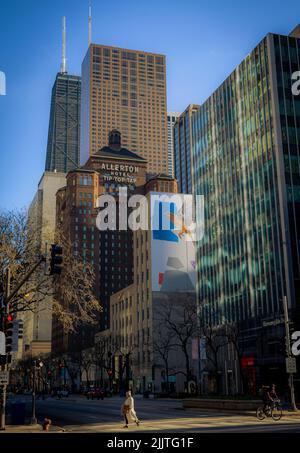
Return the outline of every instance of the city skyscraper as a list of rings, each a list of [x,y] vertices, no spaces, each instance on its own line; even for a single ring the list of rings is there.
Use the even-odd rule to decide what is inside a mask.
[[[57,75],[52,89],[50,115],[46,158],[45,171],[67,172],[75,168],[79,165],[80,155],[80,115],[81,93],[81,77],[67,74],[66,55],[66,31],[65,18],[63,18],[63,34],[61,70]]]
[[[165,56],[152,53],[123,49],[95,44],[91,44],[84,59],[82,66],[81,147],[81,163],[85,164],[89,156],[93,154],[106,145],[108,133],[113,129],[118,129],[121,133],[124,146],[136,152],[148,162],[147,170],[151,173],[168,173],[168,144],[166,98],[166,71]]]
[[[30,205],[28,212],[28,224],[35,235],[37,254],[44,254],[46,246],[54,242],[55,234],[56,193],[66,182],[66,174],[57,172],[44,172],[38,184],[37,191]],[[25,357],[29,355],[33,356],[43,353],[48,353],[51,351],[52,305],[53,299],[51,295],[44,294],[39,296],[34,310],[27,310],[21,315],[24,322],[24,333],[23,340],[24,348],[23,352]],[[41,277],[36,276],[37,280]]]
[[[56,228],[74,243],[74,254],[89,262],[93,265],[95,276],[94,292],[96,296],[101,302],[103,309],[96,329],[104,330],[109,328],[110,318],[109,303],[111,295],[132,283],[133,279],[133,253],[132,230],[101,230],[97,228],[96,220],[99,210],[97,203],[98,197],[105,193],[114,196],[117,200],[119,193],[118,188],[125,185],[130,196],[136,190],[141,193],[146,182],[146,160],[124,147],[121,142],[121,134],[115,130],[109,133],[108,144],[89,158],[85,165],[67,173],[66,186],[61,188],[57,193]],[[52,346],[55,351],[67,350],[76,344],[77,337],[64,333],[61,325],[54,317],[52,332]],[[93,346],[95,329],[88,325],[84,335],[85,346]]]
[[[112,313],[110,327],[112,337],[122,336],[125,341],[125,350],[130,356],[132,371],[132,387],[142,392],[149,390],[163,391],[166,387],[166,366],[158,352],[163,347],[165,335],[169,335],[165,314],[167,309],[167,318],[169,322],[172,317],[171,313],[174,309],[177,314],[173,321],[180,319],[182,323],[184,318],[182,309],[188,305],[195,306],[195,269],[193,265],[195,258],[195,249],[193,243],[177,235],[172,226],[168,229],[162,229],[161,221],[166,212],[177,212],[176,217],[180,218],[176,207],[171,203],[159,200],[158,196],[164,196],[168,197],[175,193],[179,199],[183,196],[177,192],[177,181],[168,175],[158,175],[146,183],[145,190],[148,202],[148,217],[160,219],[160,229],[154,230],[149,223],[149,229],[145,230],[140,229],[133,232],[134,275],[133,284],[111,296],[110,303]],[[181,349],[174,340],[174,346],[168,350],[168,364],[174,375],[168,384],[173,391],[179,392],[184,391],[184,382],[186,378],[184,374],[184,360]],[[197,372],[197,361],[193,361],[189,344],[188,353],[193,374]],[[122,358],[117,350],[115,371],[120,368],[119,363]],[[116,380],[120,377],[122,371],[116,373]]]
[[[180,113],[176,112],[168,112],[167,116],[168,132],[168,174],[173,177],[174,175],[174,125],[176,120],[180,115]]]
[[[80,94],[81,81],[80,77],[67,74],[66,44],[66,20],[63,16],[62,25],[62,54],[60,71],[57,75],[52,91],[50,115],[45,171],[38,184],[37,190],[28,210],[28,221],[35,234],[37,250],[37,254],[44,254],[46,246],[54,241],[56,205],[56,192],[66,184],[66,172],[77,167],[79,163],[79,144]],[[24,355],[33,355],[51,351],[52,311],[53,298],[49,295],[42,295],[35,305],[41,308],[35,311],[25,311],[23,316],[24,326]]]
[[[194,179],[195,193],[205,195],[205,238],[197,244],[198,280],[198,298],[202,324],[218,326],[238,326],[238,343],[241,372],[247,375],[250,388],[254,391],[263,382],[275,382],[283,387],[286,383],[283,307],[283,298],[287,297],[290,318],[294,330],[300,330],[300,158],[299,150],[300,136],[300,98],[292,95],[292,74],[299,69],[300,49],[300,35],[296,30],[288,36],[268,34],[217,89],[199,108],[192,119],[193,139]],[[234,363],[227,358],[223,371],[224,382],[227,367],[234,369]]]
[[[175,177],[178,182],[178,191],[184,193],[192,193],[193,191],[192,168],[193,170],[192,159],[192,117],[199,107],[197,104],[190,104],[183,113],[179,116],[174,125],[174,169]]]

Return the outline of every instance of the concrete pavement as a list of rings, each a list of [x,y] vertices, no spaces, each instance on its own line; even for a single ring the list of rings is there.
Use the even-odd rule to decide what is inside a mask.
[[[47,432],[43,431],[42,424],[38,423],[34,425],[27,424],[25,425],[6,425],[6,429],[4,431],[0,431],[0,435],[2,433],[42,433],[47,434],[45,433]],[[51,432],[65,432],[66,430],[62,427],[57,426],[53,425],[52,427],[51,425]]]
[[[261,422],[257,420],[254,413],[241,414],[230,411],[225,412],[212,410],[183,410],[181,400],[164,399],[146,400],[137,396],[135,400],[135,406],[138,416],[142,421],[140,428],[133,425],[129,426],[129,431],[156,432],[225,432],[246,432],[289,431],[300,432],[300,419],[296,416],[284,416],[280,422],[275,422],[271,419],[267,419]],[[123,423],[120,408],[124,398],[116,397],[90,401],[80,397],[71,397],[70,399],[37,401],[37,413],[41,417],[49,416],[54,423],[64,427],[67,432],[124,432]]]
[[[37,400],[37,414],[40,422],[46,417],[52,418],[52,424],[50,432],[62,432],[63,427],[67,433],[88,433],[141,432],[160,433],[169,432],[197,432],[201,433],[218,432],[289,432],[300,433],[300,418],[296,416],[284,416],[281,421],[275,422],[269,418],[262,421],[257,420],[254,413],[241,414],[211,410],[193,409],[183,410],[181,400],[146,400],[135,397],[135,404],[137,413],[142,422],[139,428],[132,424],[127,430],[123,428],[123,422],[120,410],[123,398],[116,397],[90,401],[82,397],[74,396],[59,400],[50,398],[45,400]],[[14,432],[20,432],[21,428],[13,427]]]

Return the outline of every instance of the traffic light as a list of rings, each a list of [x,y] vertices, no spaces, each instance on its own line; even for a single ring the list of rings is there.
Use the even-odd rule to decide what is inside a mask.
[[[4,316],[3,305],[0,297],[0,331],[4,331],[4,321],[5,317]]]
[[[18,339],[22,339],[23,337],[23,320],[19,320],[18,323]]]
[[[8,314],[7,316],[6,314],[5,326],[6,348],[6,354],[10,354],[12,352],[17,352],[18,350],[19,328],[19,320],[14,320],[12,314]]]
[[[56,244],[52,244],[51,247],[51,251],[50,270],[50,275],[59,274],[57,275],[61,274],[62,268],[63,257],[62,256],[62,247]]]
[[[6,353],[8,353],[12,352],[13,337],[14,333],[14,329],[13,316],[10,314],[8,314],[6,318],[5,326],[6,346]]]
[[[11,363],[12,357],[10,354],[0,355],[0,364],[1,366],[6,365]]]

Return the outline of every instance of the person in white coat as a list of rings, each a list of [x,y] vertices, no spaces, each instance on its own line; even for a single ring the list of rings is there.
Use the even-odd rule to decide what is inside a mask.
[[[124,428],[128,428],[129,421],[131,421],[135,422],[138,427],[140,422],[136,414],[134,407],[134,400],[131,394],[131,391],[127,391],[126,394],[126,398],[123,403],[121,408],[121,412],[124,417],[125,421],[125,423]]]

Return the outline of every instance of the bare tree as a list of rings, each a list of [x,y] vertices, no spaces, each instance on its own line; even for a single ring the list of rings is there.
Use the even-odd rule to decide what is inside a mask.
[[[130,377],[130,371],[133,364],[134,357],[134,353],[138,346],[135,342],[126,342],[126,336],[119,334],[117,335],[112,335],[111,340],[111,352],[113,357],[119,357],[119,384],[120,388],[129,386],[128,385]],[[124,372],[125,374],[125,381],[124,378]]]
[[[239,375],[241,379],[242,389],[242,393],[247,390],[248,385],[247,378],[243,370],[242,364],[242,360],[244,353],[244,349],[243,334],[241,329],[238,323],[234,324],[230,324],[226,325],[226,329],[225,333],[228,343],[232,345],[236,355],[239,368]]]
[[[166,381],[166,392],[169,393],[169,378],[172,373],[172,368],[170,368],[170,364],[171,356],[172,352],[175,351],[174,339],[172,333],[166,330],[164,323],[160,323],[154,328],[153,337],[153,343],[152,347],[155,360],[158,360],[158,365],[160,361],[163,366],[165,371]]]
[[[157,322],[158,322],[165,326],[166,332],[172,339],[172,348],[175,350],[180,350],[183,354],[185,362],[185,371],[176,372],[176,374],[181,373],[185,375],[186,379],[186,386],[188,392],[188,383],[192,378],[191,355],[191,349],[192,339],[198,335],[198,328],[196,306],[195,301],[188,298],[187,300],[180,303],[175,303],[172,301],[165,302],[157,314]]]
[[[80,374],[82,379],[82,371],[86,372],[85,373],[86,378],[86,382],[88,389],[90,386],[90,371],[93,364],[94,364],[92,352],[89,350],[83,350],[78,353],[79,362],[79,366],[80,366],[82,370]]]
[[[67,355],[63,355],[61,358],[61,362],[66,369],[71,382],[72,391],[76,390],[76,380],[78,376],[81,376],[80,369],[80,368],[76,362],[76,359],[73,358]]]
[[[78,256],[74,254],[73,245],[69,238],[58,232],[56,239],[63,247],[63,267],[61,275],[50,276],[45,264],[41,264],[33,273],[10,301],[10,311],[15,312],[50,310],[62,325],[65,332],[75,331],[80,324],[94,324],[98,322],[101,309],[100,301],[94,295],[94,275],[93,266],[88,262],[83,260]],[[41,226],[37,226],[28,220],[26,211],[0,212],[0,298],[4,296],[5,288],[4,284],[6,270],[9,266],[11,277],[11,291],[13,291],[28,272],[40,259],[41,252]]]
[[[201,332],[201,336],[205,337],[206,344],[206,348],[207,360],[213,366],[212,373],[215,378],[217,395],[220,391],[220,380],[219,376],[220,366],[219,360],[220,352],[228,343],[228,339],[223,329],[218,328],[211,325],[212,324],[208,324],[201,327],[200,332]]]
[[[95,344],[93,355],[93,361],[96,366],[100,371],[100,383],[102,387],[104,384],[104,371],[109,379],[110,387],[111,390],[112,386],[112,372],[111,365],[112,367],[111,359],[112,355],[111,348],[112,339],[110,334],[109,336],[101,336]]]
[[[79,257],[74,255],[72,243],[61,234],[57,236],[57,241],[63,245],[63,270],[60,276],[54,276],[54,292],[53,313],[62,324],[65,331],[75,331],[79,324],[97,324],[102,310],[101,304],[94,294],[94,280],[95,278],[93,266],[88,261],[84,261]]]

